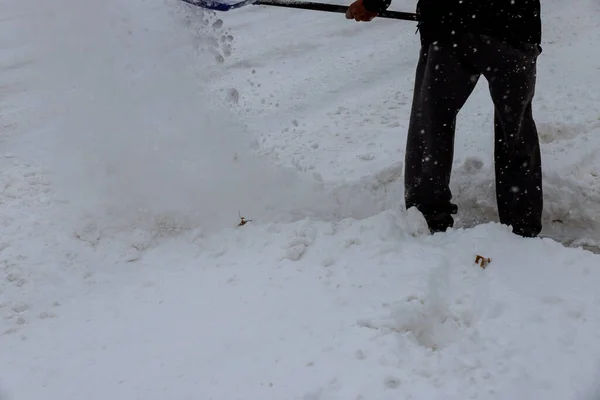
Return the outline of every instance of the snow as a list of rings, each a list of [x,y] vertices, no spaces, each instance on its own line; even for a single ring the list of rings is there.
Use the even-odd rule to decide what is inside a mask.
[[[418,45],[413,22],[386,20],[358,24],[339,14],[256,6],[215,14],[176,1],[112,0],[96,3],[60,0],[43,4],[6,0],[0,3],[0,258],[0,400],[59,399],[328,399],[599,399],[600,364],[600,255],[596,254],[600,237],[600,93],[594,84],[598,73],[599,5],[592,0],[550,1],[544,3],[544,50],[540,58],[535,114],[543,144],[545,206],[543,238],[523,239],[497,223],[493,190],[491,102],[483,79],[459,116],[452,185],[459,212],[456,228],[444,234],[428,235],[421,215],[402,208],[402,164]],[[414,11],[413,1],[395,0],[393,10]],[[477,255],[492,259],[485,269],[474,263]],[[251,221],[237,228],[241,215]]]

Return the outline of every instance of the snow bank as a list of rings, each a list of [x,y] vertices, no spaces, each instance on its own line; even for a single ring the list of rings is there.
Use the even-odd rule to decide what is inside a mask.
[[[413,237],[405,231],[407,222],[402,214],[387,212],[360,221],[346,220],[337,223],[305,220],[290,224],[247,225],[243,229],[194,241],[193,237],[160,245],[145,254],[136,277],[105,280],[90,276],[87,295],[65,301],[33,320],[17,334],[5,336],[6,349],[1,372],[5,387],[14,398],[32,399],[49,394],[56,398],[123,399],[142,396],[147,399],[177,398],[264,399],[380,399],[413,398],[444,399],[482,398],[491,399],[532,398],[593,400],[600,394],[595,391],[599,368],[596,346],[600,333],[600,298],[596,287],[600,277],[596,255],[580,250],[567,250],[551,240],[520,240],[507,229],[493,224],[431,237]],[[474,262],[476,253],[492,259],[484,271]],[[109,250],[100,243],[98,252]]]

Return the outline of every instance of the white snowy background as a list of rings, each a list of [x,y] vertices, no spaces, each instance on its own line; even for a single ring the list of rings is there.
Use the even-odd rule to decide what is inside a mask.
[[[600,400],[600,256],[595,254],[600,236],[600,3],[596,0],[543,0],[544,44],[540,60],[535,112],[543,145],[545,206],[543,238],[522,239],[497,223],[492,170],[492,104],[483,79],[459,116],[452,186],[459,211],[456,227],[445,234],[426,235],[420,215],[403,209],[402,164],[419,43],[414,22],[379,19],[367,24],[346,20],[342,14],[253,6],[226,13],[207,12],[175,0],[35,1],[1,0],[0,13],[0,400],[83,399],[277,400],[493,399]],[[391,10],[415,11],[414,0],[395,0]],[[477,254],[492,259],[485,270],[474,263]],[[239,228],[240,215],[253,221]]]

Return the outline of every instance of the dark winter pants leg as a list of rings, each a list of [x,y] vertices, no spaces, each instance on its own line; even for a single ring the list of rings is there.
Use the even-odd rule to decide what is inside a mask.
[[[468,35],[448,44],[440,43],[423,46],[417,68],[413,104],[407,141],[405,175],[405,197],[407,209],[414,206],[422,212],[433,231],[442,231],[453,225],[452,214],[456,212],[449,186],[452,165],[456,117],[474,88],[480,76],[484,75],[488,81],[495,108],[495,158],[497,199],[500,219],[502,223],[513,226],[515,232],[525,236],[536,236],[541,229],[542,194],[541,183],[541,164],[537,133],[530,106],[535,86],[535,62],[539,53],[536,46],[524,46],[518,49],[489,38]]]
[[[542,175],[541,158],[538,134],[532,113],[532,101],[534,96],[536,79],[536,62],[539,51],[537,46],[528,46],[518,49],[485,38],[479,47],[483,53],[477,60],[480,68],[489,83],[490,92],[495,108],[495,147],[494,153],[496,181],[496,195],[500,222],[507,225],[512,225],[515,233],[524,236],[537,236],[542,228],[541,222],[543,206]]]
[[[407,208],[415,206],[423,214],[432,230],[443,231],[454,223],[451,214],[457,211],[451,200],[452,196],[449,187],[454,151],[455,125],[456,117],[477,83],[478,75],[468,69],[451,47],[431,45],[422,47],[417,68],[412,109],[408,132],[405,165],[405,199]]]

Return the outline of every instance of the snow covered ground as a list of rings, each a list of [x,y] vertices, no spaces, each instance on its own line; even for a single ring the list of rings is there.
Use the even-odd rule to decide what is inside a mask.
[[[459,117],[453,187],[460,210],[456,229],[432,236],[425,235],[420,216],[402,209],[402,160],[418,46],[414,23],[382,19],[361,25],[336,14],[255,6],[216,15],[173,0],[133,0],[29,2],[6,0],[0,2],[0,323],[0,399],[277,399],[513,399],[600,400],[600,256],[594,253],[600,240],[600,92],[596,84],[599,72],[600,6],[595,0],[543,1],[544,35],[535,112],[543,144],[546,208],[544,238],[521,239],[496,222],[492,162],[492,108],[483,79]],[[391,9],[414,11],[414,1],[396,0]],[[474,263],[477,254],[492,260],[485,270]],[[238,228],[239,214],[253,221]]]

